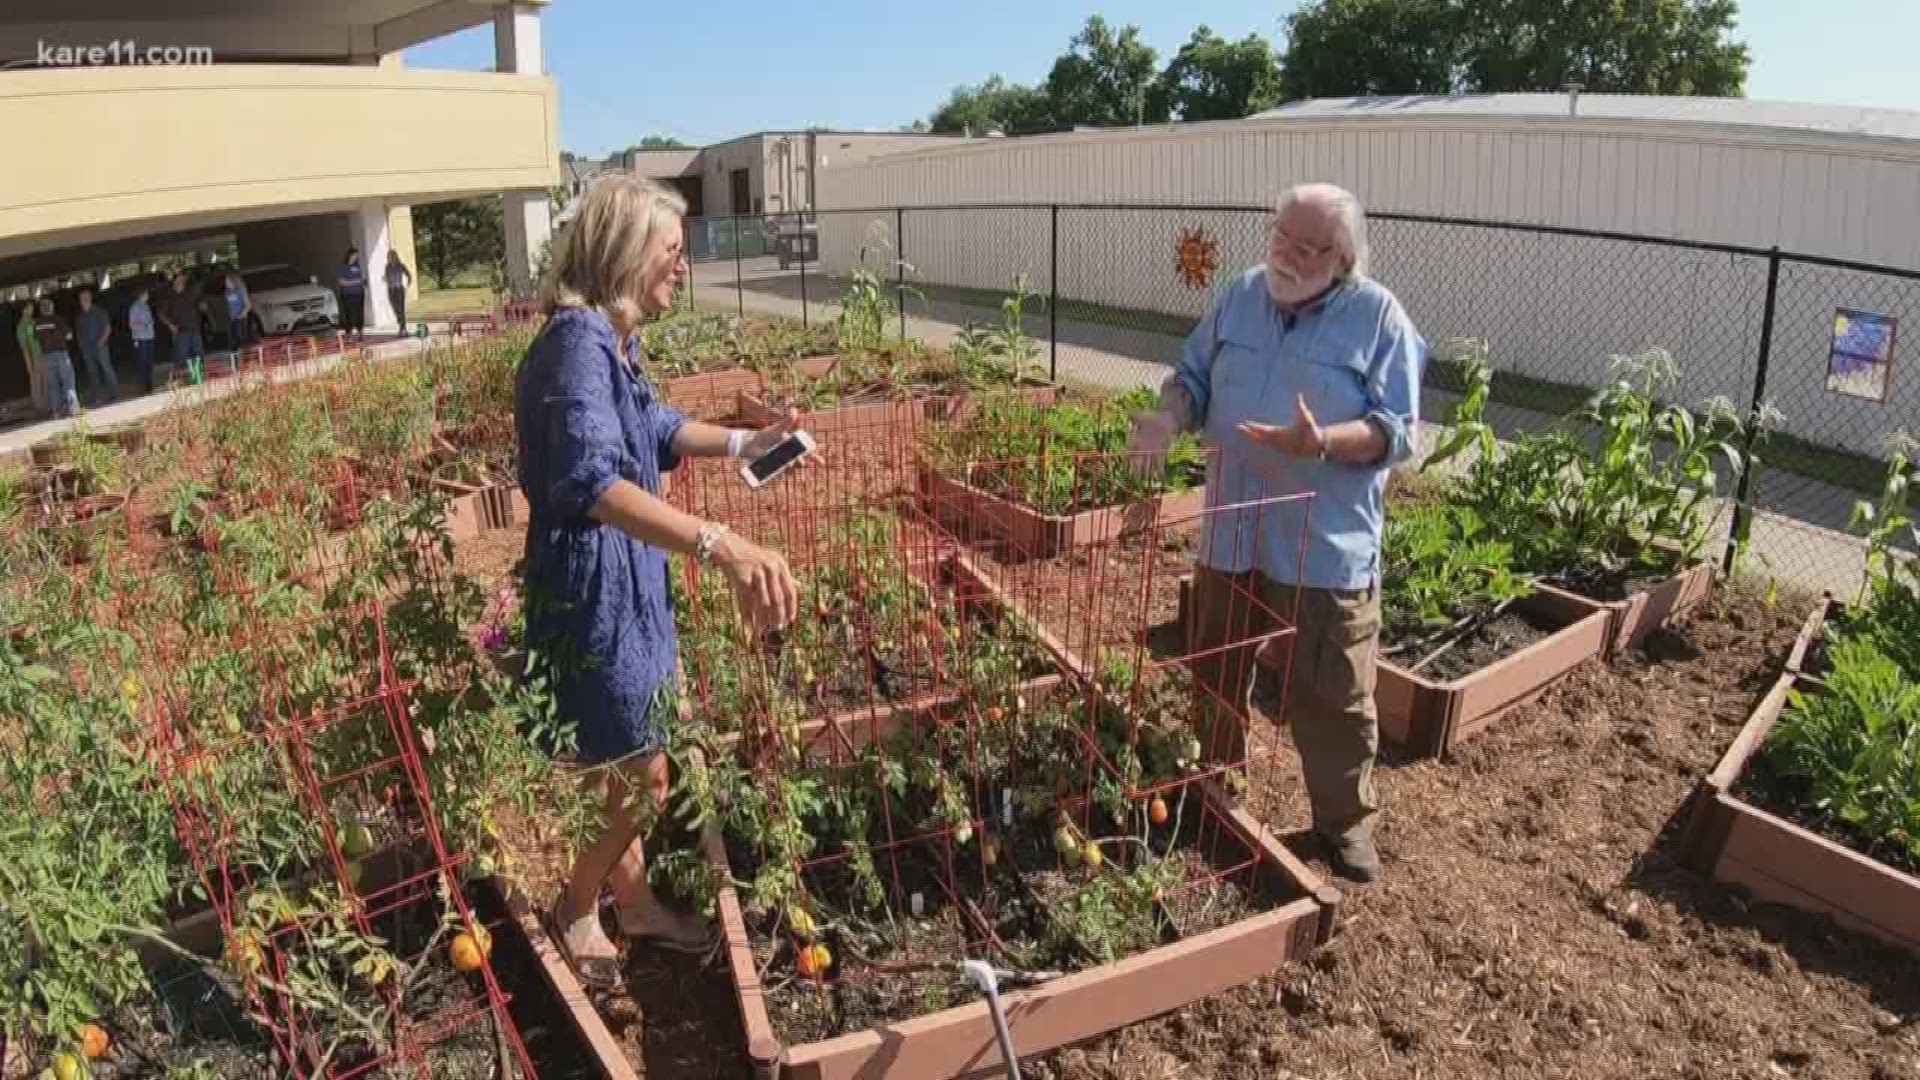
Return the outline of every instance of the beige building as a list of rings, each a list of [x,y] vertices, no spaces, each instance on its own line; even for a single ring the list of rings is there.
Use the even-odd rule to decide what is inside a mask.
[[[956,136],[906,133],[815,131],[763,131],[700,148],[625,151],[614,166],[674,185],[687,198],[692,217],[744,214],[777,214],[816,209],[819,175],[825,171],[856,165],[886,154],[956,145],[962,141]]]
[[[243,267],[284,262],[328,282],[349,243],[377,270],[391,247],[414,266],[410,208],[417,204],[482,194],[504,194],[509,278],[523,285],[549,230],[547,187],[557,182],[557,94],[543,67],[540,0],[204,0],[172,5],[139,0],[21,0],[0,8],[0,121],[10,152],[0,156],[0,287],[231,239]],[[400,63],[402,49],[488,23],[495,29],[496,63],[492,72],[412,71]],[[375,327],[392,321],[383,288],[368,292],[368,319]],[[17,363],[0,364],[0,400],[16,391]]]

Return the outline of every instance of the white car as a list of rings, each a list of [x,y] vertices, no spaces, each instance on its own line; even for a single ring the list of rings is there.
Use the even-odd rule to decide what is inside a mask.
[[[255,334],[277,335],[334,328],[339,322],[338,300],[334,290],[319,283],[318,277],[305,274],[283,263],[242,270],[242,277],[254,306]],[[208,297],[210,302],[219,300],[217,290],[209,290]]]

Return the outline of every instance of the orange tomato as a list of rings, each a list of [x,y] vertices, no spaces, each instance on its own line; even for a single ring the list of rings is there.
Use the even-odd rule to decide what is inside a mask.
[[[1149,819],[1153,825],[1162,825],[1166,823],[1169,817],[1168,807],[1162,798],[1155,796],[1149,804]]]
[[[817,944],[801,949],[797,961],[798,970],[804,976],[811,978],[819,976],[831,968],[833,961],[832,955],[825,945]]]
[[[485,963],[485,955],[481,943],[472,935],[463,933],[456,936],[450,948],[450,955],[454,968],[461,973],[470,973],[478,970]]]
[[[97,1059],[102,1057],[108,1052],[111,1043],[110,1036],[104,1028],[96,1023],[89,1022],[79,1026],[78,1033],[82,1056],[88,1059]]]

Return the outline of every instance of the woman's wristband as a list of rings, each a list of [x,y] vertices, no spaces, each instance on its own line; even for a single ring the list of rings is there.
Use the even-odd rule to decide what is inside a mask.
[[[727,441],[726,456],[730,458],[739,458],[743,456],[745,446],[749,436],[749,432],[735,428],[729,432]]]
[[[706,523],[697,531],[693,554],[697,562],[703,565],[712,565],[715,545],[731,531],[725,525],[716,523]]]

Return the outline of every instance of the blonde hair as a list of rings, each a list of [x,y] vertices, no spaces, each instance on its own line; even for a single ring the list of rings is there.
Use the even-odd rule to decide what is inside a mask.
[[[683,197],[664,185],[636,176],[616,174],[599,179],[580,200],[579,209],[560,240],[541,293],[542,311],[550,317],[559,306],[592,308],[605,314],[623,339],[637,330],[645,314],[640,303],[647,283],[655,278],[668,258],[667,240],[679,227],[688,207]]]

